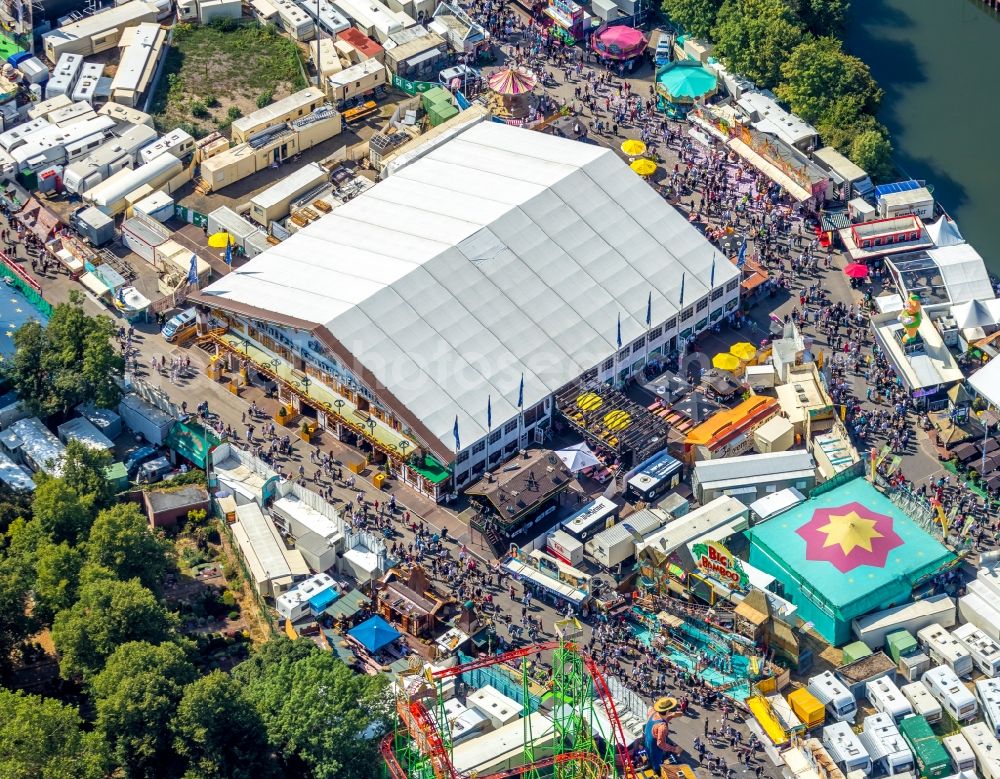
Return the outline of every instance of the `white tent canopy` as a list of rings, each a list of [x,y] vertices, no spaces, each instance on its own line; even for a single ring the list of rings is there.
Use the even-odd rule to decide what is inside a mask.
[[[616,353],[618,332],[626,345],[647,334],[646,314],[651,295],[652,326],[661,325],[678,314],[683,278],[685,309],[707,297],[712,264],[716,291],[739,279],[740,272],[611,150],[485,121],[472,127],[209,286],[202,295],[322,325],[390,393],[450,449],[456,416],[464,443],[488,434],[487,405],[491,400],[493,419],[513,419],[523,376],[525,410]]]
[[[576,444],[555,452],[556,456],[564,463],[569,471],[573,473],[577,473],[586,468],[600,465],[601,463],[586,443],[581,442]]]
[[[951,301],[953,305],[967,302],[975,298],[988,299],[995,297],[992,285],[983,259],[971,245],[963,243],[955,245],[930,249],[926,251],[937,265]]]
[[[925,225],[928,235],[937,247],[944,247],[957,245],[965,242],[955,222],[947,217],[943,216],[935,222]]]
[[[968,382],[974,390],[993,406],[1000,408],[1000,359],[994,358],[968,378]]]
[[[952,307],[951,312],[955,319],[958,326],[963,329],[972,328],[983,328],[992,326],[1000,323],[1000,299],[995,298],[985,301],[975,299]]]

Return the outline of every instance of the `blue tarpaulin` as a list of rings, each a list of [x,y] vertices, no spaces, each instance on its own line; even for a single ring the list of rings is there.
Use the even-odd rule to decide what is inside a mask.
[[[377,652],[398,638],[401,634],[380,616],[374,616],[348,632],[348,635],[356,640],[369,652]]]
[[[340,594],[335,588],[331,587],[314,595],[308,602],[310,608],[313,614],[317,615],[321,613],[335,601]]]

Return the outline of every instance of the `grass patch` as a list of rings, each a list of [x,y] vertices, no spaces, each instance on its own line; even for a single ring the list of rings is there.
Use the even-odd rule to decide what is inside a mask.
[[[265,96],[271,98],[264,104],[306,87],[301,65],[301,51],[294,42],[281,36],[272,25],[237,24],[230,19],[203,26],[179,24],[174,28],[173,44],[167,53],[164,74],[159,86],[152,109],[157,129],[163,133],[180,126],[196,137],[228,127],[234,115],[244,115],[257,109]]]

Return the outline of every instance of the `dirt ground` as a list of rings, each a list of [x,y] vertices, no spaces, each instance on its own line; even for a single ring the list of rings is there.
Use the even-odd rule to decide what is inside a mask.
[[[305,86],[300,63],[301,51],[295,43],[278,35],[268,28],[250,24],[225,28],[221,26],[194,26],[179,24],[175,28],[173,45],[168,53],[165,71],[153,108],[153,113],[159,129],[166,131],[182,126],[197,137],[217,130],[227,134],[233,119],[248,114]]]
[[[241,617],[245,622],[247,631],[254,646],[265,643],[273,637],[271,630],[265,618],[260,612],[260,606],[250,590],[245,577],[240,574],[239,579],[239,588],[231,587],[240,608]],[[221,559],[227,566],[231,566],[235,571],[240,571],[236,556],[226,534],[220,532],[221,544]]]

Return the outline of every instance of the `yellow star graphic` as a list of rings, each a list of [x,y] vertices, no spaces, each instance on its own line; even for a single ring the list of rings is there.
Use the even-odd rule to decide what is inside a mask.
[[[844,555],[850,554],[856,546],[872,552],[872,539],[883,537],[883,534],[875,529],[876,521],[859,516],[855,510],[843,515],[830,515],[828,523],[818,529],[820,533],[824,531],[827,535],[823,548],[839,544]]]
[[[15,308],[15,312],[18,313],[22,313],[23,310],[22,309],[18,307],[19,308]]]

